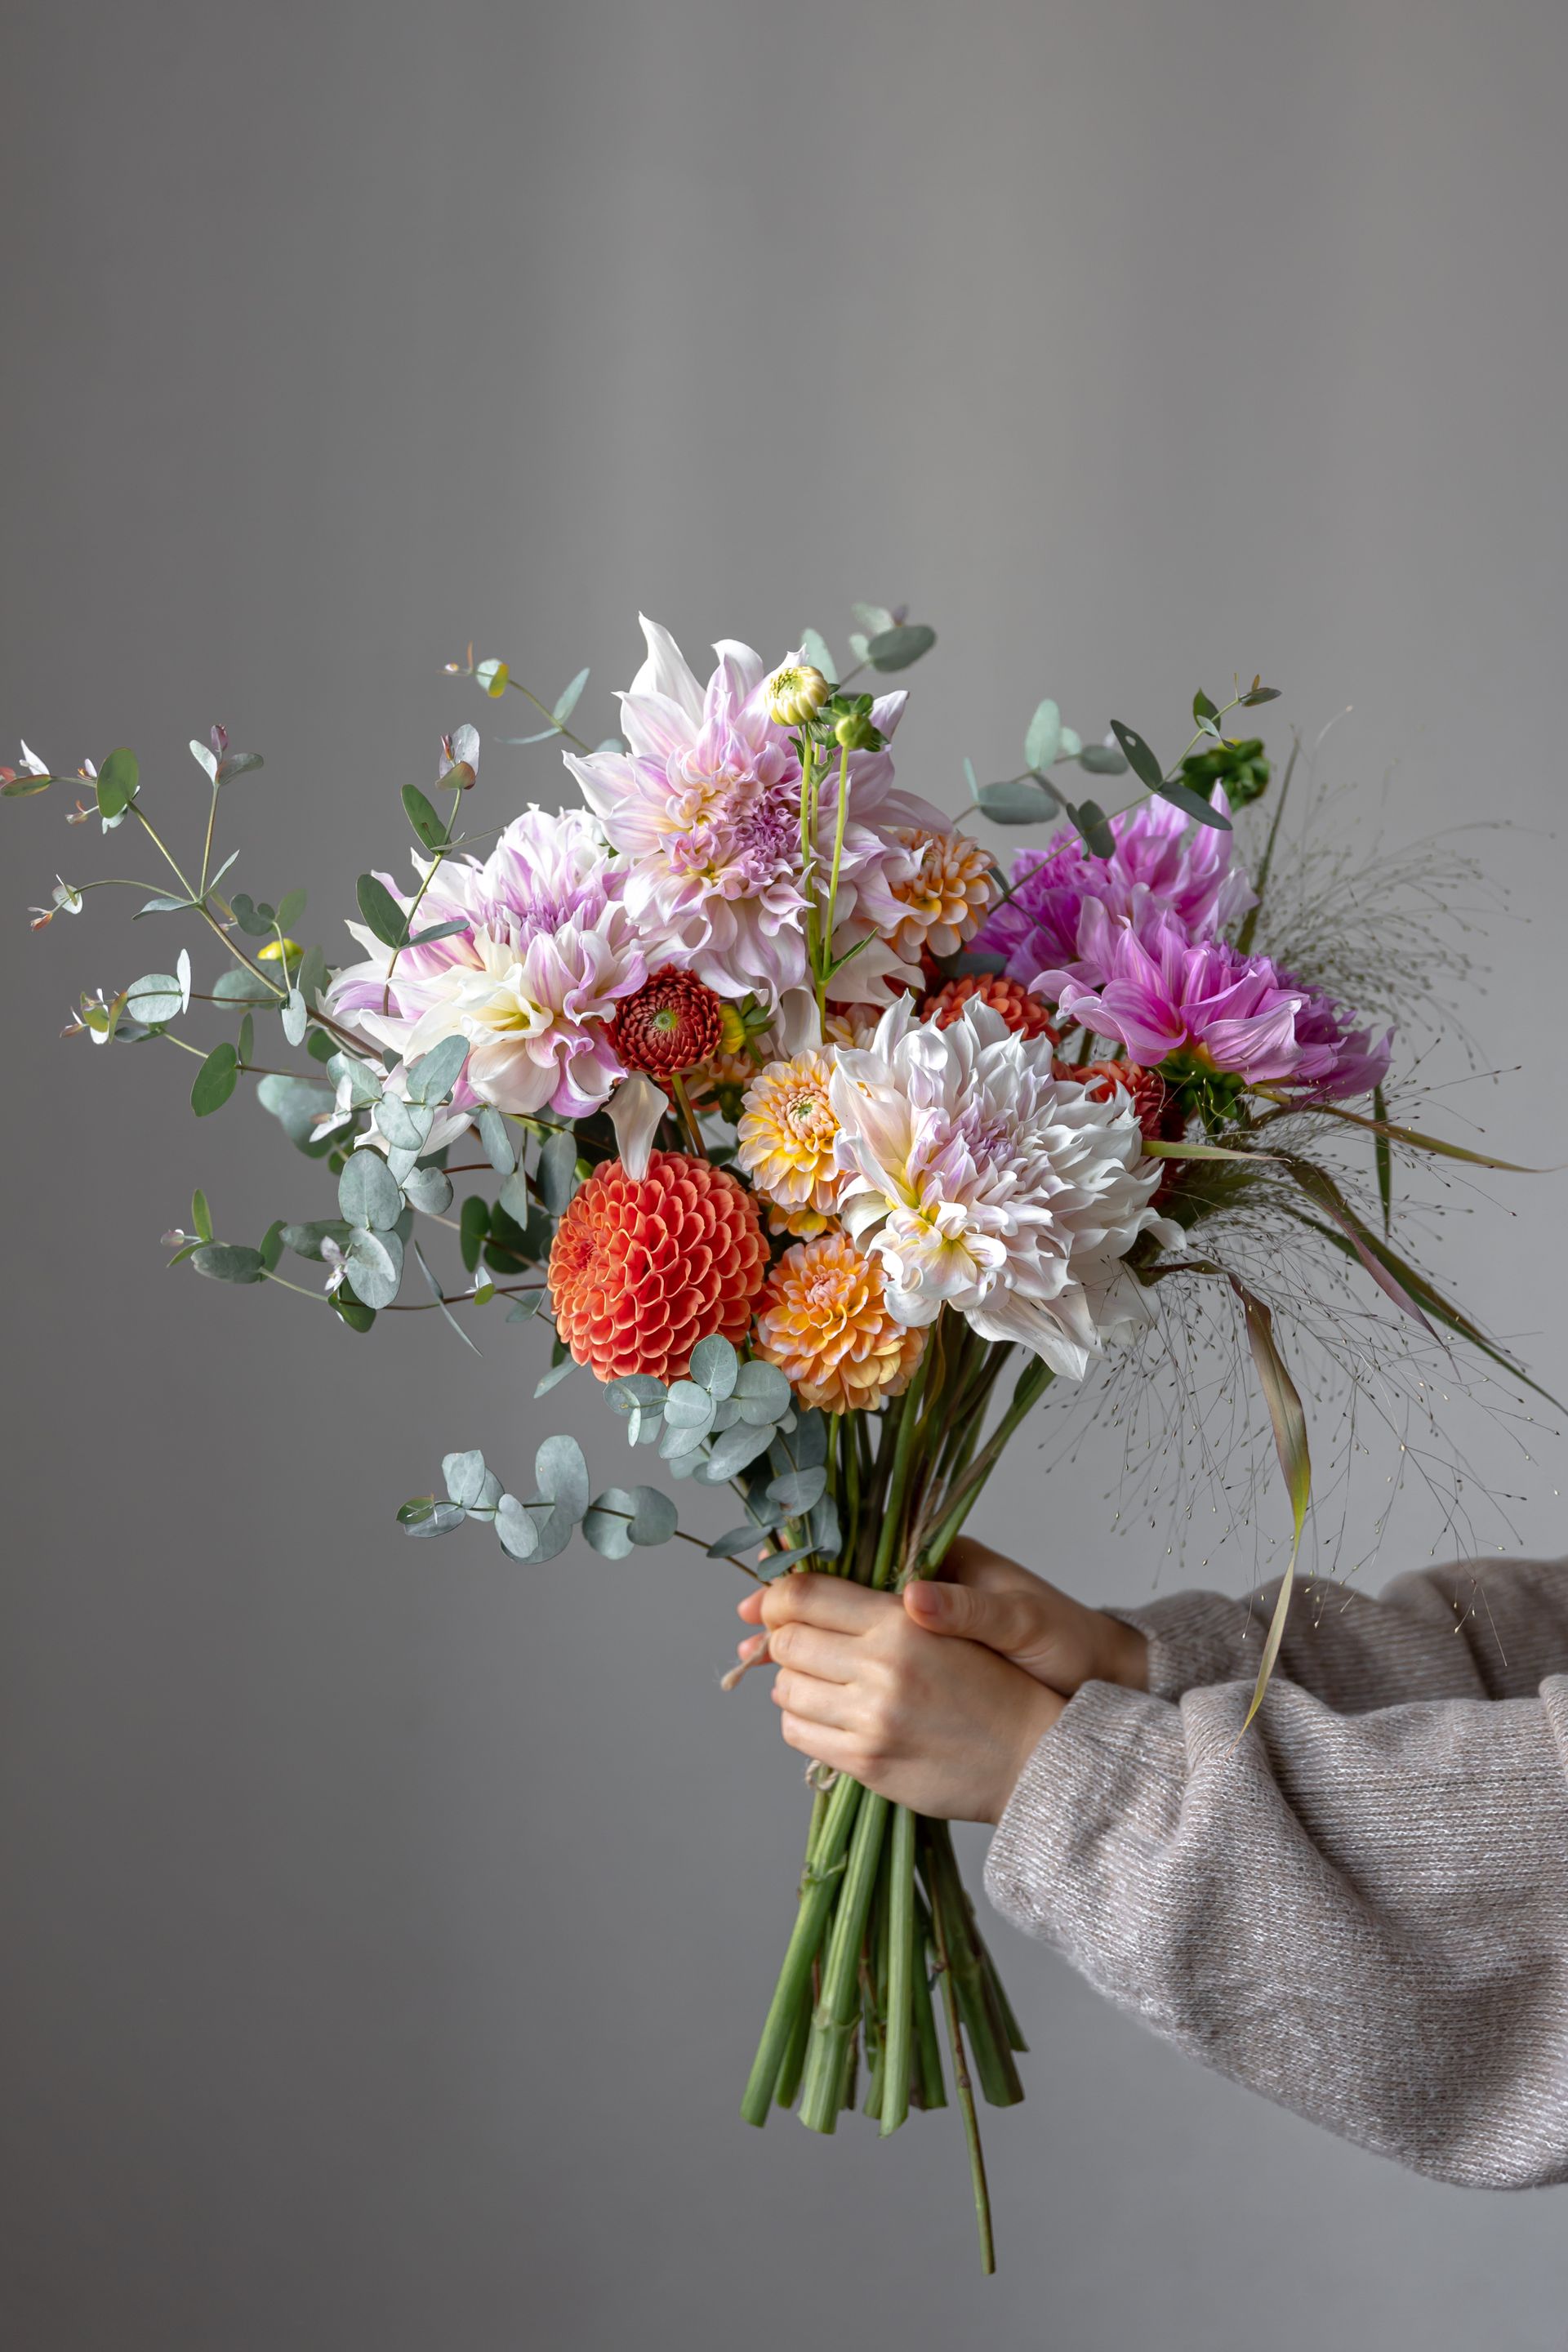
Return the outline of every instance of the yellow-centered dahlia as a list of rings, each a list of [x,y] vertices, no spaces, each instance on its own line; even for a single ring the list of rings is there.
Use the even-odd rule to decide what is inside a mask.
[[[753,1076],[746,1090],[738,1128],[737,1162],[773,1209],[773,1229],[805,1236],[821,1234],[830,1223],[841,1180],[834,1160],[838,1126],[827,1096],[834,1057],[823,1048],[811,1048],[789,1059],[770,1064]]]
[[[917,862],[913,875],[890,883],[893,897],[901,902],[903,912],[891,936],[896,951],[908,962],[920,963],[923,948],[939,958],[952,955],[974,933],[988,910],[996,891],[993,855],[984,845],[957,832],[936,833],[902,827],[895,836]]]
[[[887,1307],[880,1265],[837,1230],[789,1248],[774,1269],[759,1299],[753,1345],[758,1354],[784,1370],[804,1405],[829,1412],[876,1411],[905,1390],[921,1357],[925,1333],[897,1323]]]

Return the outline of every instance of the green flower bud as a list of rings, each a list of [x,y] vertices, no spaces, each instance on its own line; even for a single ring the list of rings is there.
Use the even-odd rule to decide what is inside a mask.
[[[808,664],[794,663],[783,666],[771,675],[764,685],[770,714],[775,722],[789,728],[805,724],[828,698],[831,689],[822,671]]]
[[[849,751],[872,751],[879,747],[882,739],[868,715],[858,710],[846,713],[836,722],[834,732],[837,742],[844,749]]]

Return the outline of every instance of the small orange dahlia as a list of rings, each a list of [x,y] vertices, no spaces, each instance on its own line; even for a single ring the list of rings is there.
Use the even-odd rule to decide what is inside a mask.
[[[1118,1094],[1128,1096],[1142,1132],[1147,1139],[1177,1140],[1184,1131],[1184,1118],[1159,1073],[1133,1064],[1105,1061],[1072,1067],[1058,1065],[1056,1075],[1079,1080],[1095,1100],[1109,1102]]]
[[[755,1073],[746,1090],[738,1128],[737,1162],[775,1210],[774,1229],[809,1237],[824,1231],[835,1209],[842,1181],[834,1160],[838,1128],[827,1094],[834,1062],[827,1050],[814,1048]]]
[[[651,973],[641,988],[620,1003],[608,1028],[609,1040],[626,1068],[644,1071],[658,1080],[708,1061],[718,1051],[723,1032],[723,1002],[689,972],[667,965]]]
[[[715,1333],[739,1343],[748,1331],[753,1301],[767,1275],[767,1252],[753,1201],[731,1174],[702,1160],[655,1150],[644,1177],[634,1180],[617,1160],[598,1168],[575,1193],[558,1226],[548,1263],[547,1280],[559,1333],[577,1362],[590,1364],[603,1381],[638,1372],[670,1381],[686,1374],[696,1344]]]
[[[906,1389],[923,1351],[925,1332],[898,1324],[887,1307],[880,1263],[861,1252],[842,1232],[834,1231],[788,1249],[771,1276],[759,1304],[754,1345],[758,1354],[784,1370],[805,1405],[830,1412],[876,1410]]]
[[[1014,980],[993,974],[968,974],[946,982],[921,1003],[921,1019],[934,1019],[938,1027],[945,1029],[958,1017],[965,1003],[975,998],[997,1010],[1009,1029],[1028,1039],[1045,1035],[1054,1046],[1058,1041],[1058,1032],[1052,1024],[1046,1004]]]
[[[974,933],[995,895],[994,855],[982,845],[957,832],[935,833],[921,828],[898,828],[893,836],[916,862],[912,876],[890,883],[893,897],[901,902],[902,913],[889,938],[898,953],[906,962],[921,962],[926,947],[937,957],[952,955]]]

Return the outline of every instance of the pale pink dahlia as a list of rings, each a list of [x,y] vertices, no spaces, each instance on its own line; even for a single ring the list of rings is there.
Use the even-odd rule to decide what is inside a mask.
[[[336,974],[325,1005],[331,1017],[409,1062],[452,1033],[467,1037],[471,1049],[456,1099],[460,1106],[487,1101],[506,1111],[532,1112],[548,1108],[569,1119],[603,1105],[622,1071],[609,1031],[620,1003],[642,987],[647,971],[637,931],[621,898],[621,880],[596,823],[581,809],[553,814],[531,807],[507,827],[487,860],[442,860],[415,919],[415,935],[456,921],[463,929],[422,947],[405,948],[397,957],[362,925],[348,925],[368,959]],[[422,879],[429,866],[415,858]]]
[[[771,999],[806,982],[806,894],[801,835],[801,770],[787,727],[773,718],[763,661],[750,647],[728,639],[717,644],[718,666],[704,689],[667,631],[644,619],[648,656],[620,700],[627,752],[600,751],[566,760],[607,836],[626,863],[625,904],[644,940],[649,961],[679,963],[721,996]],[[885,748],[852,754],[835,929],[837,948],[870,941],[844,972],[854,977],[854,999],[887,994],[887,971],[897,960],[878,952],[877,938],[899,918],[888,877],[904,873],[909,861],[896,836],[900,827],[944,824],[938,812],[894,788],[891,759]],[[831,865],[837,812],[837,761],[823,772],[814,855],[820,879]],[[880,698],[871,715],[884,738],[894,731],[906,698],[900,693]]]

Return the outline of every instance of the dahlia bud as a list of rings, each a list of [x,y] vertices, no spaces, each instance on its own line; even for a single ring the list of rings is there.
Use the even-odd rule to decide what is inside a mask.
[[[719,1051],[732,1055],[746,1052],[748,1044],[748,1034],[745,1022],[738,1008],[727,1000],[721,1003]]]
[[[834,731],[837,742],[846,751],[872,751],[879,748],[883,739],[867,714],[859,711],[847,712],[837,721]]]
[[[802,661],[793,661],[780,667],[767,678],[764,688],[771,718],[777,723],[788,727],[801,726],[809,720],[828,698],[832,688],[821,670]]]
[[[303,952],[298,942],[289,938],[284,938],[280,944],[277,939],[268,941],[258,950],[258,961],[282,964],[288,978],[291,981],[302,960]]]

